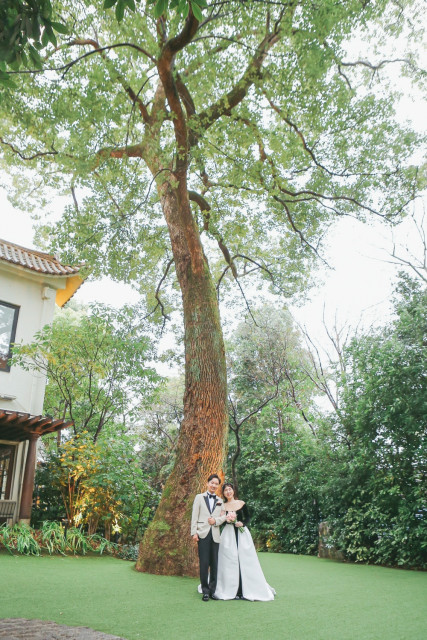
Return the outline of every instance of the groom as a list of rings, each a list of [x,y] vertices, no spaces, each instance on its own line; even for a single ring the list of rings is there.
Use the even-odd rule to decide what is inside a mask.
[[[221,482],[220,478],[216,473],[209,476],[207,483],[207,492],[196,495],[193,505],[191,525],[191,534],[194,540],[198,542],[198,548],[201,586],[203,595],[202,600],[206,602],[209,601],[209,597],[213,598],[216,587],[217,575],[218,553],[220,534],[219,526],[225,521],[225,516],[220,517],[223,501],[217,497],[216,492]]]

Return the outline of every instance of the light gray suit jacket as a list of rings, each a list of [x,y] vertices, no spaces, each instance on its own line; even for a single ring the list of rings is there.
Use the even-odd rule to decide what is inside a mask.
[[[198,534],[199,538],[205,538],[208,534],[210,529],[212,529],[213,540],[219,543],[220,539],[220,525],[226,520],[226,515],[221,516],[221,511],[223,508],[223,500],[218,497],[215,508],[211,514],[208,507],[208,502],[207,493],[205,492],[202,494],[197,494],[194,500],[192,513],[191,526],[191,535]],[[215,525],[211,525],[207,522],[209,517],[213,517],[215,520]]]

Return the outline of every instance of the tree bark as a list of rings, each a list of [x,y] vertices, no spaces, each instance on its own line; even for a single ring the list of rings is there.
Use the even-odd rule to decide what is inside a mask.
[[[165,486],[158,509],[141,542],[139,556],[136,566],[136,570],[165,575],[179,575],[196,576],[198,572],[197,545],[190,536],[190,523],[192,504],[195,494],[205,489],[208,476],[212,473],[221,473],[226,450],[226,437],[228,424],[226,371],[224,345],[215,288],[201,242],[197,226],[192,215],[184,178],[177,187],[166,182],[159,187],[163,210],[169,229],[177,276],[182,292],[185,335],[185,371],[184,418],[180,429],[175,466]]]

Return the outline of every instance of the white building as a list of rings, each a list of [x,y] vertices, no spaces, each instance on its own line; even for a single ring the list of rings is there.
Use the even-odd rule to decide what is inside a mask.
[[[13,522],[18,520],[29,522],[31,510],[36,458],[37,440],[41,435],[67,427],[71,423],[42,415],[46,379],[40,374],[24,370],[17,366],[9,366],[8,362],[12,343],[30,343],[36,333],[46,325],[52,323],[55,305],[63,306],[71,297],[83,281],[79,274],[79,268],[62,265],[54,256],[21,247],[0,239],[0,523],[5,520]]]

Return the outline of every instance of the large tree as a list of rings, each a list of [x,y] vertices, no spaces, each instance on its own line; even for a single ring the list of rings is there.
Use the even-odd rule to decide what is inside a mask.
[[[389,1],[332,0],[220,1],[191,3],[162,0],[153,5],[106,1],[105,7],[116,5],[114,12],[91,0],[57,0],[52,7],[70,34],[49,50],[42,69],[12,71],[18,90],[2,89],[0,139],[5,156],[27,198],[52,189],[71,189],[72,199],[57,227],[44,230],[51,249],[61,251],[64,258],[85,260],[94,274],[107,273],[137,285],[164,315],[172,301],[159,288],[173,274],[180,288],[185,331],[185,398],[176,461],[157,512],[141,548],[138,569],[167,574],[195,574],[197,564],[187,527],[193,494],[203,486],[208,474],[221,469],[226,448],[227,416],[226,368],[215,281],[240,288],[242,277],[250,273],[269,279],[285,296],[301,290],[323,233],[336,216],[398,218],[417,192],[417,170],[408,163],[415,141],[410,131],[399,128],[393,120],[392,95],[375,91],[383,59],[351,59],[343,46],[354,33],[365,36],[372,26],[377,45],[383,36],[394,38],[405,28],[407,10],[412,18],[412,8]],[[395,64],[418,74],[410,54]],[[23,162],[34,171],[30,190],[22,170]]]

